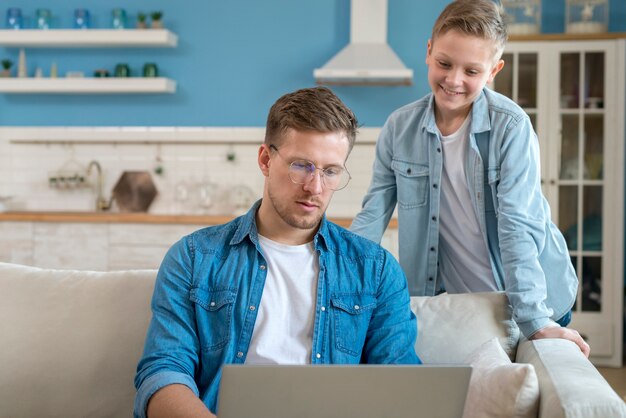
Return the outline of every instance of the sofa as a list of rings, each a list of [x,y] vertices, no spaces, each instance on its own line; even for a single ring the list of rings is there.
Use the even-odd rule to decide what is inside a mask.
[[[0,262],[0,417],[131,417],[135,391],[133,380],[151,315],[150,302],[156,274],[155,270],[138,270],[106,272],[43,269]],[[499,292],[467,295],[446,295],[412,298],[411,305],[418,318],[418,335],[416,350],[425,363],[471,363],[474,367],[467,403],[474,409],[463,416],[523,416],[516,408],[521,399],[527,415],[549,418],[570,417],[626,417],[626,405],[572,342],[557,340],[528,341],[519,337],[519,332],[511,319],[505,296]]]

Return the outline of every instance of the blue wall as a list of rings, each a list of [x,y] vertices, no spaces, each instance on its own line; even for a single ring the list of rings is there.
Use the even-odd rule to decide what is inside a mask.
[[[27,59],[30,75],[40,66],[47,77],[52,62],[57,62],[60,76],[71,70],[79,70],[90,76],[95,68],[106,68],[112,72],[115,63],[126,62],[137,75],[145,62],[156,62],[162,74],[178,81],[177,94],[143,95],[0,95],[0,125],[62,125],[243,126],[264,126],[267,109],[278,96],[286,92],[314,84],[312,70],[322,65],[349,41],[349,0],[191,0],[176,2],[165,0],[126,0],[123,5],[133,21],[137,11],[163,10],[165,25],[179,35],[179,46],[175,48],[139,49],[27,49]],[[422,2],[411,0],[389,0],[389,42],[406,65],[414,69],[414,85],[410,87],[343,87],[334,89],[354,111],[364,126],[381,126],[391,111],[427,93],[425,47],[433,22],[449,0]],[[54,27],[71,28],[73,9],[82,7],[90,10],[94,27],[108,28],[112,8],[121,5],[98,0],[62,1],[12,0],[7,6],[20,7],[32,24],[36,8],[49,8],[55,17]],[[563,32],[564,0],[544,0],[543,32]],[[626,27],[626,2],[612,1],[610,31],[623,31]],[[0,48],[0,58],[8,57],[17,63],[18,49]],[[6,9],[0,9],[1,27]]]

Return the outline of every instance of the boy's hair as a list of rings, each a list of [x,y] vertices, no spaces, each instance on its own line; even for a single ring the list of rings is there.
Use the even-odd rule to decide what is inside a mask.
[[[484,39],[493,41],[495,47],[494,56],[496,60],[500,58],[507,40],[507,29],[498,5],[492,0],[455,0],[446,7],[439,16],[434,25],[431,37],[431,42],[434,42],[437,37],[446,33],[451,30],[455,30],[463,34],[478,37]]]
[[[349,142],[349,152],[354,144],[358,127],[358,123],[354,114],[331,90],[325,87],[315,87],[302,89],[284,95],[278,99],[270,109],[267,120],[265,138],[265,144],[272,145],[279,145],[285,132],[290,128],[299,131],[310,131],[327,133],[334,132],[341,132],[345,133]]]

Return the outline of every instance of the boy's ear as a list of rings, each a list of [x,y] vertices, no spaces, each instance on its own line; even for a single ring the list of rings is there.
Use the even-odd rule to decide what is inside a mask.
[[[492,83],[497,73],[501,71],[505,64],[504,60],[500,59],[493,67],[490,73],[487,83]]]
[[[432,39],[429,39],[427,43],[426,63],[427,65],[428,63],[428,59],[431,54],[432,48]]]

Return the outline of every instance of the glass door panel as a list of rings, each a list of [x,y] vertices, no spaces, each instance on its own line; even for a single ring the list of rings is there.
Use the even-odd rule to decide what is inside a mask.
[[[585,108],[596,109],[604,108],[604,92],[605,88],[604,83],[604,58],[605,54],[601,52],[595,53],[585,53],[585,87],[584,104]]]
[[[531,53],[520,53],[518,57],[519,66],[518,89],[518,97],[516,101],[521,107],[528,108],[537,108],[537,54]]]
[[[601,257],[594,257],[583,257],[582,262],[582,304],[581,311],[587,311],[598,312],[602,310],[602,261]]]
[[[560,107],[563,109],[568,109],[577,108],[579,104],[580,53],[561,53],[560,80]]]
[[[559,179],[563,180],[575,180],[579,179],[579,169],[580,165],[579,150],[579,115],[562,115],[562,120],[561,124],[562,128],[561,142],[560,169]]]
[[[584,174],[584,178],[588,180],[603,180],[603,166],[604,156],[603,152],[604,132],[604,115],[600,114],[587,114],[584,119],[584,161],[585,167]]]
[[[583,217],[582,221],[583,229],[583,251],[602,251],[602,220],[603,206],[602,202],[603,194],[603,186],[583,186]]]
[[[569,251],[576,251],[578,246],[578,230],[577,226],[578,222],[578,186],[559,186],[559,210],[558,225],[566,240]]]

